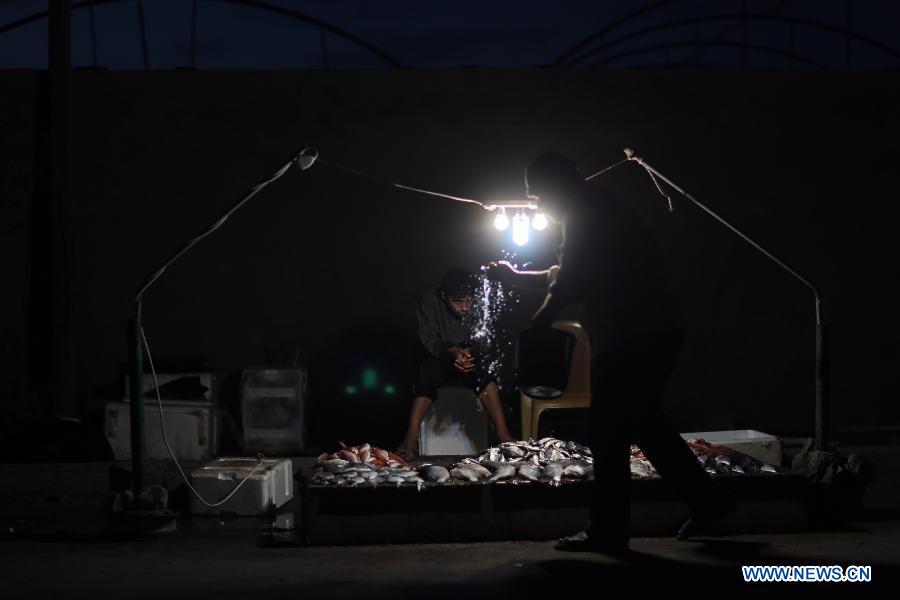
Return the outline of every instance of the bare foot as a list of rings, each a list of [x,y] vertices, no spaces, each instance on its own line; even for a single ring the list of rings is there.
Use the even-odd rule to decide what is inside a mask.
[[[414,460],[418,458],[418,454],[416,450],[411,445],[401,444],[395,452],[400,457],[407,462]]]

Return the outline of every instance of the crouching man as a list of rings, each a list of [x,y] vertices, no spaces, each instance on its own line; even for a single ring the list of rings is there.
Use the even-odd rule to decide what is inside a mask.
[[[494,425],[498,439],[502,442],[513,441],[506,424],[496,380],[486,369],[483,361],[478,360],[479,348],[473,345],[474,314],[471,314],[477,278],[464,269],[452,269],[446,273],[439,288],[431,288],[422,295],[418,310],[418,332],[423,358],[420,363],[407,432],[396,452],[407,461],[415,458],[420,424],[436,396],[437,388],[447,385],[457,385],[467,387],[477,393]]]

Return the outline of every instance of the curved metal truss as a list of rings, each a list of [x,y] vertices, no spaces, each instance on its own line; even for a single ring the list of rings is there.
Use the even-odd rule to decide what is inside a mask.
[[[240,5],[294,19],[319,28],[322,33],[331,33],[361,48],[384,62],[388,67],[399,68],[404,67],[401,63],[384,51],[349,32],[316,18],[298,11],[259,0],[193,0],[191,47],[191,62],[193,67],[196,56],[197,8],[200,1]],[[93,21],[93,7],[100,5],[127,2],[136,2],[141,36],[144,67],[149,69],[150,65],[142,0],[81,0],[72,4],[72,10],[87,9],[91,12],[91,26],[92,48],[96,64],[96,42]],[[49,11],[43,11],[0,26],[1,34],[49,17]]]
[[[719,47],[735,48],[779,56],[818,69],[832,68],[792,48],[787,49],[746,41],[734,42],[715,40],[675,40],[632,48],[609,55],[605,53],[630,41],[656,33],[710,23],[722,23],[745,27],[751,23],[775,23],[833,34],[878,51],[896,61],[894,68],[900,67],[900,50],[872,38],[833,24],[811,19],[773,14],[788,3],[783,1],[776,9],[768,13],[725,13],[674,19],[635,30],[607,40],[607,36],[628,23],[675,3],[680,0],[659,0],[641,7],[601,27],[558,56],[553,62],[554,66],[574,67],[579,66],[607,66],[612,62],[650,52],[678,48],[696,48],[702,50]],[[678,67],[690,64],[689,60],[676,63]]]

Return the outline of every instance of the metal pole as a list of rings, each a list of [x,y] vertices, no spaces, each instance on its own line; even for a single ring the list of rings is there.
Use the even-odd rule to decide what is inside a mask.
[[[129,381],[132,469],[132,490],[136,497],[143,491],[144,477],[144,459],[145,437],[143,389],[143,354],[141,330],[141,316],[142,302],[138,299],[135,303],[135,313],[128,323],[129,359]]]
[[[140,35],[141,47],[142,51],[144,68],[146,70],[150,70],[150,63],[148,46],[144,13],[144,9],[142,0],[137,0],[137,7]]]
[[[821,296],[813,284],[773,254],[730,223],[645,162],[627,147],[624,151],[628,160],[635,161],[651,174],[651,178],[656,176],[741,238],[804,284],[814,293],[816,338],[815,343],[815,410],[814,427],[816,448],[821,451],[827,450],[828,439],[827,430],[827,419],[825,397],[825,326],[822,319]]]
[[[175,262],[195,245],[221,227],[229,217],[263,189],[288,171],[291,166],[296,165],[305,170],[312,166],[318,157],[318,151],[306,146],[267,179],[254,187],[222,216],[217,219],[202,233],[189,241],[154,272],[139,289],[134,299],[135,312],[128,325],[129,363],[129,385],[132,459],[132,486],[135,496],[143,491],[145,451],[145,421],[143,379],[143,368],[144,338],[142,330],[142,299],[145,292],[159,279],[169,266]]]
[[[71,6],[69,0],[50,0],[49,41],[49,178],[48,266],[50,286],[48,290],[50,311],[49,315],[51,336],[49,340],[52,406],[55,413],[66,413],[74,409],[70,404],[75,395],[74,339],[71,334],[71,291],[68,268],[73,259],[68,237],[70,215],[69,202],[71,99]]]

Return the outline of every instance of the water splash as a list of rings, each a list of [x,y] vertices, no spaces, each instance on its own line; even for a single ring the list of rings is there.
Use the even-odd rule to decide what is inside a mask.
[[[518,294],[513,288],[504,286],[500,281],[491,280],[487,275],[488,266],[482,266],[478,279],[478,285],[474,300],[473,312],[475,317],[472,329],[472,339],[479,345],[487,372],[497,378],[498,387],[503,388],[502,370],[512,347],[509,333],[501,324],[502,317],[510,312],[513,303],[518,303]]]

